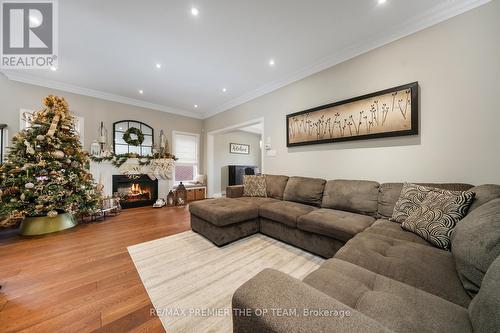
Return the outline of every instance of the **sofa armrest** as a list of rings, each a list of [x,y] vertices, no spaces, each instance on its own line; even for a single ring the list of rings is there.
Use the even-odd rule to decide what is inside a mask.
[[[233,296],[232,302],[233,312],[233,333],[268,332],[282,333],[300,332],[392,332],[379,323],[316,289],[304,283],[281,272],[271,269],[265,269],[240,287]]]
[[[236,185],[232,186],[227,186],[226,191],[226,197],[231,198],[236,198],[243,197],[244,191],[244,186],[242,185]]]

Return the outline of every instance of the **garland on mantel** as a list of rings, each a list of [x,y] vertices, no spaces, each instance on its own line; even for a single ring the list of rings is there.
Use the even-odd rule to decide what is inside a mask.
[[[109,153],[108,155],[102,156],[92,156],[90,157],[93,162],[100,163],[107,161],[107,162],[111,162],[112,165],[119,168],[124,164],[130,159],[137,159],[140,166],[151,165],[155,160],[164,159],[168,159],[177,160],[176,156],[169,153],[164,154],[156,153],[152,155],[142,156],[138,154],[133,153],[121,154]]]

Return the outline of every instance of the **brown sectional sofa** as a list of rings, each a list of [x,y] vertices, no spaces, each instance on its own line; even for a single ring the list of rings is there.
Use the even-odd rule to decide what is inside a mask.
[[[201,201],[190,205],[192,229],[220,246],[259,232],[330,259],[301,282],[275,270],[265,270],[251,279],[237,290],[233,298],[233,309],[297,309],[295,316],[263,315],[233,315],[234,332],[479,332],[500,332],[500,185],[425,184],[445,189],[474,191],[477,195],[467,215],[454,230],[451,252],[436,248],[415,234],[403,230],[399,224],[388,220],[400,195],[402,183],[381,184],[371,181],[332,180],[266,175],[268,198],[243,197],[243,187],[228,187],[226,198]],[[328,310],[326,316],[315,313],[303,314],[304,309]]]

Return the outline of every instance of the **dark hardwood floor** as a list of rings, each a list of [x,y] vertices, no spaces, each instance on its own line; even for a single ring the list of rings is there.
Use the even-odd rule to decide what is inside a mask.
[[[107,219],[106,221],[80,225],[75,228],[55,234],[31,238],[23,238],[12,232],[0,232],[0,318],[0,332],[151,332],[164,332],[160,319],[150,315],[151,303],[127,250],[128,246],[182,232],[190,229],[188,207],[155,209],[147,207],[121,211],[121,215]]]

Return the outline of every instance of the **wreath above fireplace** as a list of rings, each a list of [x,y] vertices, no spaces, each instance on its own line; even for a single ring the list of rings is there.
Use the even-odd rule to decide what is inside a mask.
[[[133,146],[137,146],[141,145],[144,141],[145,137],[141,130],[135,127],[131,127],[125,132],[123,136],[123,140],[128,144]]]

